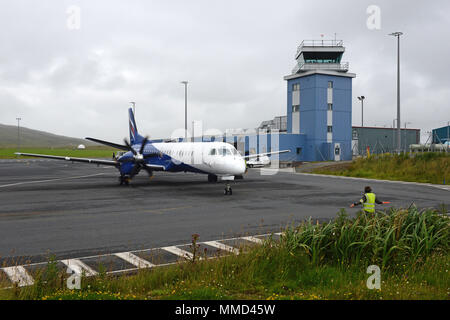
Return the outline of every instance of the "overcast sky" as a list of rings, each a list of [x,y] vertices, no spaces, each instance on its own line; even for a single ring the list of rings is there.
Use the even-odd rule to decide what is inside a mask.
[[[422,138],[429,129],[445,126],[450,119],[450,63],[450,4],[449,0],[415,1],[327,1],[205,1],[60,1],[2,1],[0,13],[0,124],[17,124],[15,118],[20,116],[25,127],[81,138],[88,136],[119,141],[128,135],[127,110],[130,101],[136,101],[136,115],[139,132],[156,138],[169,136],[175,128],[184,128],[184,88],[180,81],[188,79],[188,122],[202,119],[204,128],[255,128],[261,122],[286,113],[286,82],[282,78],[292,72],[297,45],[304,39],[334,39],[342,39],[346,48],[343,60],[350,62],[350,71],[358,76],[353,81],[353,125],[361,125],[361,110],[357,95],[366,95],[364,114],[366,126],[391,126],[396,114],[396,40],[386,34],[402,30],[402,128],[407,121],[409,127],[422,129]],[[380,29],[369,29],[367,8],[373,4],[380,8]],[[76,13],[71,6],[81,9],[78,29]]]

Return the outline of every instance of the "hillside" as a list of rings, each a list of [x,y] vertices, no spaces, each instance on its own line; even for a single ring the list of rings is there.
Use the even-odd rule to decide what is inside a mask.
[[[52,134],[47,132],[30,129],[24,127],[20,127],[20,143],[21,147],[48,147],[46,148],[55,147],[59,148],[62,147],[74,147],[83,144],[87,146],[92,146],[97,144],[92,143],[87,140],[75,138]],[[18,137],[17,126],[13,126],[0,124],[0,148],[16,147]]]

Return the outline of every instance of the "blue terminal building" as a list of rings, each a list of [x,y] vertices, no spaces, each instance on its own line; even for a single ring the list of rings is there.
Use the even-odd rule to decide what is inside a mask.
[[[236,133],[231,136],[227,135],[225,141],[233,143],[242,154],[249,154],[288,149],[292,152],[280,155],[279,162],[324,161],[352,160],[352,80],[356,75],[348,72],[349,64],[341,61],[346,48],[341,40],[305,40],[299,45],[295,56],[296,64],[291,74],[284,77],[287,83],[286,116],[276,117],[270,121],[264,121],[255,133]]]
[[[205,136],[192,138],[196,141],[223,141],[233,144],[242,155],[261,153],[280,150],[291,150],[291,152],[278,155],[280,163],[289,164],[306,161],[339,161],[352,159],[352,80],[356,75],[348,72],[350,64],[341,61],[345,50],[342,40],[305,40],[299,45],[295,56],[296,64],[291,74],[284,77],[287,84],[286,116],[280,116],[268,121],[263,121],[259,128],[247,130],[230,130],[223,136]]]

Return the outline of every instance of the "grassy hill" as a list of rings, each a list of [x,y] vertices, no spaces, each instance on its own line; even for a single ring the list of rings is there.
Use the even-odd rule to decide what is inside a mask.
[[[75,147],[81,144],[88,146],[93,146],[98,144],[91,143],[87,140],[75,138],[52,134],[47,132],[30,129],[24,127],[20,127],[20,146],[26,148],[50,148]],[[17,126],[13,126],[0,124],[0,148],[17,148],[17,141],[18,137]]]

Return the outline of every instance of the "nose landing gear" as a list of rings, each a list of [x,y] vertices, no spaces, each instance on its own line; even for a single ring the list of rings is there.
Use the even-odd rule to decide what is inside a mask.
[[[224,193],[224,195],[232,195],[232,189],[230,185],[231,184],[227,182],[225,186]]]

